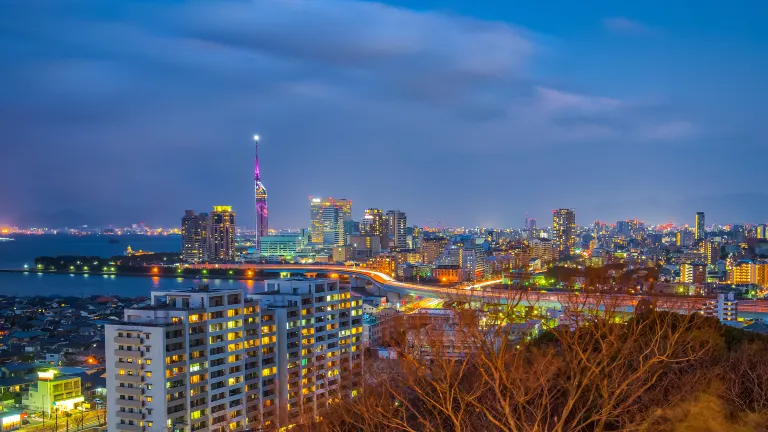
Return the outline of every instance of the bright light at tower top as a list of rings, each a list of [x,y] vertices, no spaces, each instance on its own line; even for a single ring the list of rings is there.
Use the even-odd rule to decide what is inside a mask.
[[[259,141],[259,135],[254,135],[253,137],[254,141]]]

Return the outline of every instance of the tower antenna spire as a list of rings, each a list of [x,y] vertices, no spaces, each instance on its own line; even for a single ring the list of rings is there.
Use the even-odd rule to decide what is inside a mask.
[[[268,235],[268,219],[267,190],[264,186],[261,181],[258,153],[258,148],[260,139],[259,135],[254,135],[253,138],[255,142],[254,183],[256,211],[256,237],[257,249],[261,252],[261,238]]]

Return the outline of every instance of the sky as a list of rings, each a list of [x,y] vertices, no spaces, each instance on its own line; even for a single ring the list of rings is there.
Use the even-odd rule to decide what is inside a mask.
[[[768,103],[768,2],[740,0],[588,0],[582,1],[396,0],[382,3],[345,0],[109,0],[0,0],[0,223],[121,225],[138,222],[176,226],[185,209],[204,211],[215,205],[233,205],[241,226],[254,226],[252,135],[260,134],[261,177],[269,192],[270,227],[297,228],[309,225],[309,195],[352,199],[355,220],[369,207],[401,210],[417,225],[522,227],[526,212],[543,226],[550,224],[552,208],[576,208],[578,224],[636,218],[652,223],[693,223],[695,211],[705,211],[709,223],[768,222]]]

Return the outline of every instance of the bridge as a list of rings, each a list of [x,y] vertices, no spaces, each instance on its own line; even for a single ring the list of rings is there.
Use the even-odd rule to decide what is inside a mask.
[[[370,281],[374,289],[370,294],[382,294],[393,293],[453,300],[479,301],[544,306],[561,306],[571,304],[592,305],[632,311],[642,299],[652,302],[657,309],[688,313],[701,310],[710,297],[699,297],[660,295],[647,296],[616,293],[580,294],[572,292],[534,291],[522,291],[493,288],[501,283],[501,279],[490,280],[458,286],[437,286],[398,281],[386,273],[351,266],[303,264],[196,264],[189,267],[203,269],[248,269],[256,271],[310,275],[324,274],[333,277],[344,275],[348,276],[352,285],[360,288],[360,280]],[[740,311],[744,305],[746,311],[760,314],[768,313],[768,301],[757,300],[739,301]]]

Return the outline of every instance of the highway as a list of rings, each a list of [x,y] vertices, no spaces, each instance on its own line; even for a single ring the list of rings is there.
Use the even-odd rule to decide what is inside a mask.
[[[709,298],[703,297],[671,296],[648,296],[611,293],[605,293],[597,295],[587,295],[569,292],[533,291],[521,291],[490,288],[501,283],[501,279],[490,280],[459,286],[437,286],[398,281],[391,276],[381,272],[349,266],[333,265],[291,264],[200,264],[190,266],[196,268],[224,268],[251,269],[255,271],[267,271],[301,273],[307,274],[320,273],[331,275],[344,275],[363,278],[383,290],[418,296],[457,300],[482,300],[487,302],[514,303],[538,305],[598,305],[620,309],[633,309],[639,300],[647,299],[653,301],[658,309],[682,312],[690,312],[699,310]],[[768,310],[768,301],[754,300],[752,308]],[[756,303],[766,303],[762,308]]]

